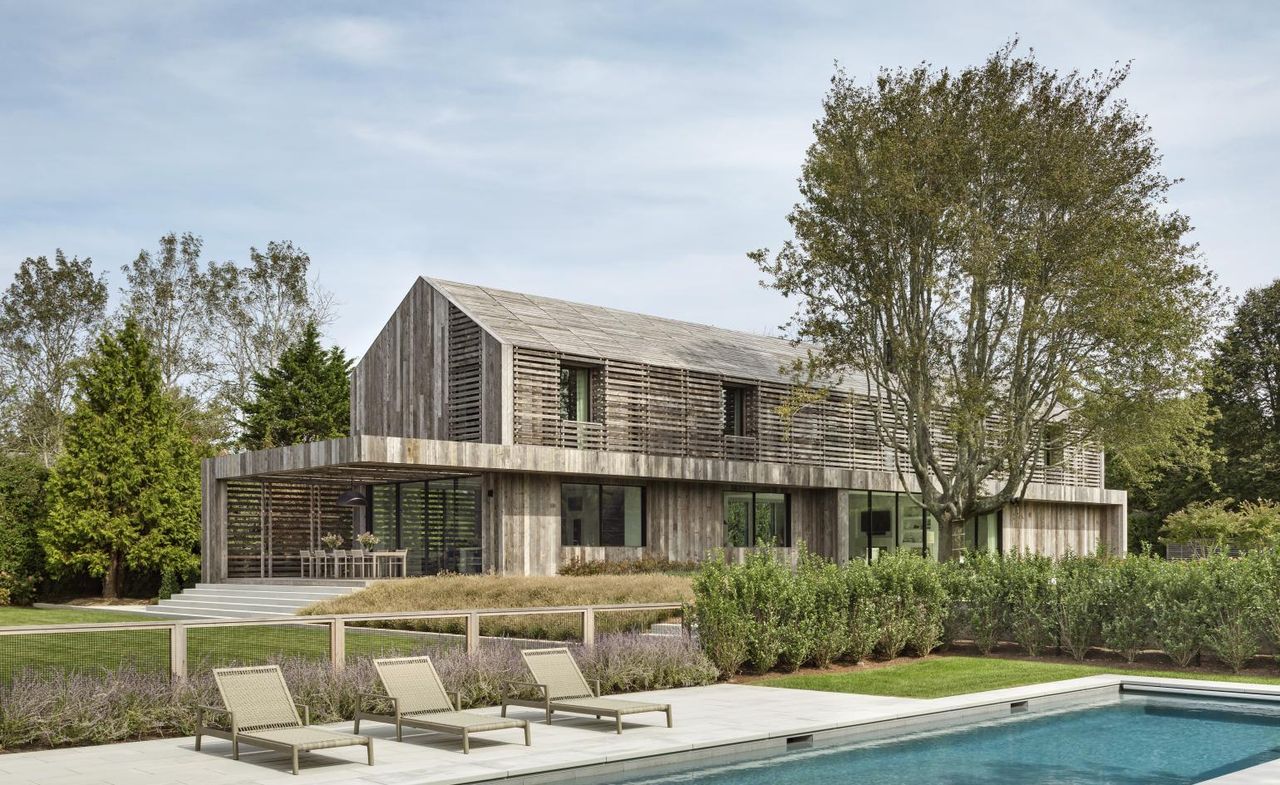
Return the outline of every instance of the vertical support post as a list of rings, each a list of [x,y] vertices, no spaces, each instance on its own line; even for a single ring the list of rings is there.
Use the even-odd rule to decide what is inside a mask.
[[[330,663],[334,671],[341,671],[345,665],[345,622],[341,619],[334,619],[329,623],[330,643],[329,647],[330,655]]]
[[[593,606],[587,606],[582,612],[582,633],[584,646],[589,650],[594,648],[596,635],[595,630],[595,611]]]
[[[169,661],[171,678],[178,682],[184,682],[187,676],[187,629],[185,624],[181,622],[174,622],[170,628],[169,643]]]
[[[465,650],[468,654],[476,652],[479,648],[480,630],[480,617],[478,613],[473,612],[467,615],[466,624]]]

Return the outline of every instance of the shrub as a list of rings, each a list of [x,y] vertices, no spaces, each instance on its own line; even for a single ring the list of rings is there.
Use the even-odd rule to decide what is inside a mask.
[[[872,563],[871,572],[875,579],[880,605],[880,634],[876,650],[879,656],[885,659],[895,658],[908,649],[918,655],[928,654],[941,642],[943,619],[946,613],[946,599],[937,564],[927,561],[914,552],[901,550],[881,556]]]
[[[759,548],[748,553],[742,565],[731,572],[736,596],[744,611],[748,622],[746,639],[747,649],[747,663],[759,674],[773,669],[783,654],[788,634],[783,628],[789,592],[793,581],[789,567],[772,548]]]
[[[797,579],[808,585],[814,611],[810,620],[811,650],[811,660],[816,667],[825,668],[845,653],[850,643],[849,617],[850,601],[850,587],[839,567],[830,561],[819,556],[805,553],[801,556]]]
[[[1207,579],[1209,624],[1206,630],[1205,641],[1208,649],[1234,672],[1238,672],[1259,652],[1259,630],[1263,622],[1259,597],[1262,581],[1261,559],[1257,556],[1233,559],[1219,553],[1205,560],[1204,567]]]
[[[780,587],[781,593],[775,598],[779,604],[778,612],[780,621],[778,632],[780,644],[778,663],[783,669],[794,672],[811,659],[814,651],[819,622],[816,610],[816,587],[808,573],[800,570],[793,571],[775,555],[774,560],[779,563],[785,571],[785,577]],[[822,558],[808,553],[801,545],[798,554],[799,563]]]
[[[726,563],[722,552],[703,563],[692,585],[695,601],[692,607],[686,610],[686,617],[696,626],[698,638],[705,653],[723,676],[728,677],[737,673],[748,659],[747,639],[751,622],[737,595],[733,573],[736,568]]]
[[[1120,654],[1128,663],[1133,663],[1138,653],[1150,642],[1153,632],[1151,610],[1157,570],[1164,568],[1164,563],[1156,560],[1148,553],[1105,561],[1102,577],[1105,613],[1101,627],[1101,634],[1104,645]]]
[[[1261,588],[1259,599],[1261,604],[1261,614],[1264,632],[1271,644],[1274,658],[1280,662],[1280,549],[1274,549],[1265,553],[1260,563],[1259,577]]]
[[[871,656],[880,640],[881,634],[881,610],[883,606],[875,577],[869,564],[859,559],[846,564],[842,572],[848,596],[847,619],[848,636],[845,648],[845,658],[857,663]]]
[[[1026,553],[1005,556],[1002,572],[1008,617],[1008,629],[1013,640],[1031,656],[1036,656],[1053,640],[1055,609],[1053,587],[1051,583],[1053,564],[1049,558],[1038,554]]]
[[[37,588],[43,578],[44,554],[38,539],[38,531],[44,524],[46,516],[44,487],[49,471],[37,461],[28,457],[8,456],[0,458],[0,589],[9,596],[4,604],[29,605],[36,600]]]
[[[1083,661],[1092,645],[1099,637],[1102,620],[1102,606],[1105,598],[1101,578],[1103,559],[1096,557],[1067,554],[1056,563],[1053,577],[1055,592],[1054,600],[1056,624],[1062,646],[1078,661]]]
[[[637,559],[616,561],[584,559],[576,556],[558,568],[558,574],[565,576],[580,577],[603,575],[670,574],[682,575],[696,573],[701,565],[695,561],[677,561],[648,557]]]
[[[954,572],[953,589],[955,606],[959,609],[964,626],[980,653],[989,654],[1000,641],[1005,626],[1005,583],[1003,575],[1004,561],[997,556],[979,552],[966,556],[965,563]]]
[[[1200,652],[1204,642],[1205,629],[1210,620],[1206,595],[1205,569],[1201,561],[1165,562],[1155,575],[1151,604],[1151,618],[1154,636],[1164,652],[1178,666],[1186,668]]]

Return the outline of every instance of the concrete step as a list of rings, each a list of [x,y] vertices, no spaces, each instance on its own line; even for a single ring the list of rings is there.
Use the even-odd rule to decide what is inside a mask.
[[[258,602],[292,604],[301,606],[345,596],[345,593],[337,594],[305,593],[301,592],[281,593],[262,591],[218,591],[206,589],[188,589],[181,593],[183,597],[194,599],[204,599],[216,601],[242,601],[251,603]]]
[[[684,632],[683,625],[679,623],[667,622],[665,623],[655,623],[651,625],[650,634],[661,636],[681,636]]]
[[[291,579],[279,579],[294,581],[287,583],[225,583],[215,584],[201,583],[153,606],[148,606],[149,611],[158,615],[179,615],[185,618],[259,618],[294,615],[300,610],[316,602],[344,596],[365,587],[365,581],[349,581],[338,583]]]

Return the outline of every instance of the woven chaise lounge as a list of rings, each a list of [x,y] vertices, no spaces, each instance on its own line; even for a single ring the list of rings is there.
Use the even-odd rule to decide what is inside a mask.
[[[368,737],[309,727],[309,708],[294,701],[278,665],[224,668],[212,671],[223,702],[224,707],[198,706],[195,749],[200,751],[202,737],[206,735],[231,740],[233,759],[239,760],[239,743],[291,753],[293,774],[299,774],[298,757],[300,752],[349,746],[366,746],[369,766],[374,764],[372,740]],[[205,724],[205,713],[226,715],[229,730]],[[300,706],[303,712],[300,718],[298,711]]]
[[[525,746],[531,745],[529,721],[462,711],[460,697],[456,692],[451,700],[429,656],[374,659],[374,664],[387,695],[361,694],[353,729],[359,734],[361,719],[395,724],[397,741],[402,741],[402,726],[462,735],[463,753],[469,753],[471,733],[523,727]],[[366,702],[390,702],[393,711],[389,714],[366,711]]]
[[[567,648],[523,649],[521,654],[534,679],[531,683],[509,682],[509,696],[503,699],[502,714],[505,718],[509,704],[544,709],[548,725],[554,711],[614,718],[617,733],[622,734],[622,717],[631,714],[655,712],[665,712],[668,727],[672,727],[671,704],[652,703],[600,697],[600,682],[596,679],[594,689],[590,687]],[[535,689],[541,692],[541,700],[520,699],[517,692],[522,689]]]

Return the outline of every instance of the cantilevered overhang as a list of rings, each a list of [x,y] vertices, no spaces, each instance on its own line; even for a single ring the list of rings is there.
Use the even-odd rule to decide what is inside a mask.
[[[528,473],[608,478],[706,482],[741,485],[839,489],[905,490],[895,473],[795,464],[736,461],[709,458],[675,457],[539,446],[491,444],[364,435],[220,456],[205,460],[205,477],[217,480],[337,481],[375,483],[485,473]],[[1034,484],[1028,488],[1026,499],[1082,504],[1125,504],[1126,492],[1088,487]]]

